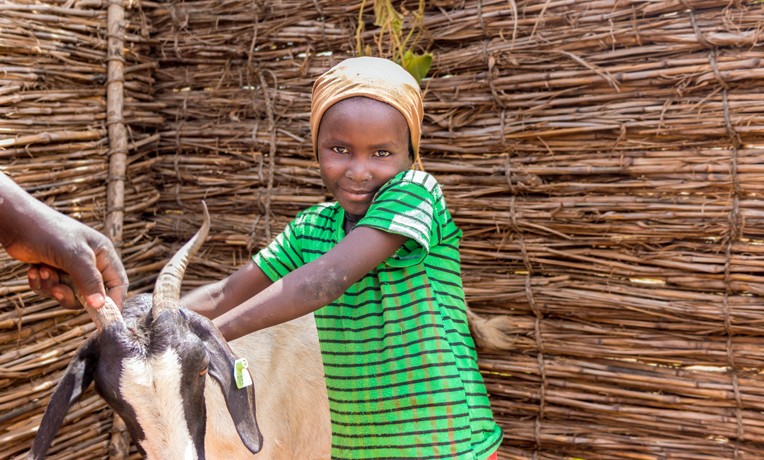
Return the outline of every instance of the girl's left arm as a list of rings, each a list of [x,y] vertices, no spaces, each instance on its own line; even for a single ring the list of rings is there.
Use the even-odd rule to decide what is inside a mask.
[[[233,340],[251,332],[288,321],[312,312],[330,303],[340,297],[348,288],[393,254],[406,241],[407,237],[368,227],[358,227],[353,230],[333,248],[321,257],[291,272],[265,289],[255,296],[215,319],[214,322],[227,340]]]

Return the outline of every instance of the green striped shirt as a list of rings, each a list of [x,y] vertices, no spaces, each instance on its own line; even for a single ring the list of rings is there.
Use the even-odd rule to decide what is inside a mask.
[[[348,289],[340,298],[315,312],[330,405],[332,428],[332,457],[339,459],[453,458],[482,460],[496,450],[502,439],[501,429],[494,421],[484,383],[478,369],[474,343],[468,329],[458,250],[461,233],[448,212],[440,187],[432,175],[418,171],[406,171],[391,179],[377,194],[367,213],[357,224],[410,237],[397,252]],[[344,210],[336,203],[324,203],[302,211],[271,244],[254,257],[255,262],[273,281],[328,252],[345,236],[343,228]]]

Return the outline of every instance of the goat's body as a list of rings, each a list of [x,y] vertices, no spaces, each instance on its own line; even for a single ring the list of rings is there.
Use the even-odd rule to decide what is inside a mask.
[[[211,458],[225,460],[254,459],[274,460],[313,459],[330,459],[331,441],[331,430],[328,404],[321,358],[313,314],[307,316],[245,336],[230,343],[236,355],[247,359],[256,391],[257,421],[264,438],[262,451],[254,455],[243,446],[235,429],[217,384],[209,379],[205,392],[207,407],[206,450]]]

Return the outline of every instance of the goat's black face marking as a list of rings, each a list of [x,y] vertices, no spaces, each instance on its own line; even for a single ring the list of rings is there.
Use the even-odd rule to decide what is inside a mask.
[[[124,398],[121,391],[121,377],[124,371],[123,365],[128,358],[143,354],[142,350],[125,340],[126,330],[121,327],[117,329],[111,327],[103,332],[99,340],[101,349],[101,356],[95,378],[96,391],[124,421],[130,434],[141,454],[145,456],[140,444],[145,438],[145,434],[142,428],[137,422],[137,415],[134,409]]]
[[[199,460],[204,459],[204,442],[206,431],[206,408],[204,394],[206,379],[200,374],[208,368],[209,358],[204,344],[189,328],[186,315],[177,310],[161,312],[158,317],[154,318],[152,330],[152,352],[163,352],[170,347],[177,354],[181,366],[180,385],[180,393],[187,428]]]
[[[130,435],[141,454],[145,455],[140,443],[146,439],[145,431],[137,422],[138,418],[134,408],[127,401],[122,393],[121,384],[121,379],[125,371],[123,366],[128,359],[145,357],[147,339],[142,332],[146,330],[142,323],[151,307],[151,298],[147,295],[139,295],[126,300],[123,310],[124,326],[119,324],[112,325],[103,331],[98,339],[101,352],[95,377],[95,387],[97,392],[123,420]]]

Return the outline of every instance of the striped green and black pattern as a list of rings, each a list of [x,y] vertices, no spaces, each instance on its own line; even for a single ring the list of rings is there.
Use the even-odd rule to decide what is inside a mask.
[[[502,431],[494,421],[484,384],[477,365],[477,357],[467,323],[458,249],[461,233],[448,212],[440,187],[432,175],[418,171],[406,171],[393,178],[379,191],[367,213],[358,224],[404,235],[410,238],[394,255],[348,289],[337,301],[315,312],[330,404],[333,438],[332,457],[339,459],[455,458],[483,460],[501,443]],[[343,229],[344,210],[336,203],[327,203],[306,209],[266,248],[253,258],[271,279],[275,280],[328,252],[345,236]]]

